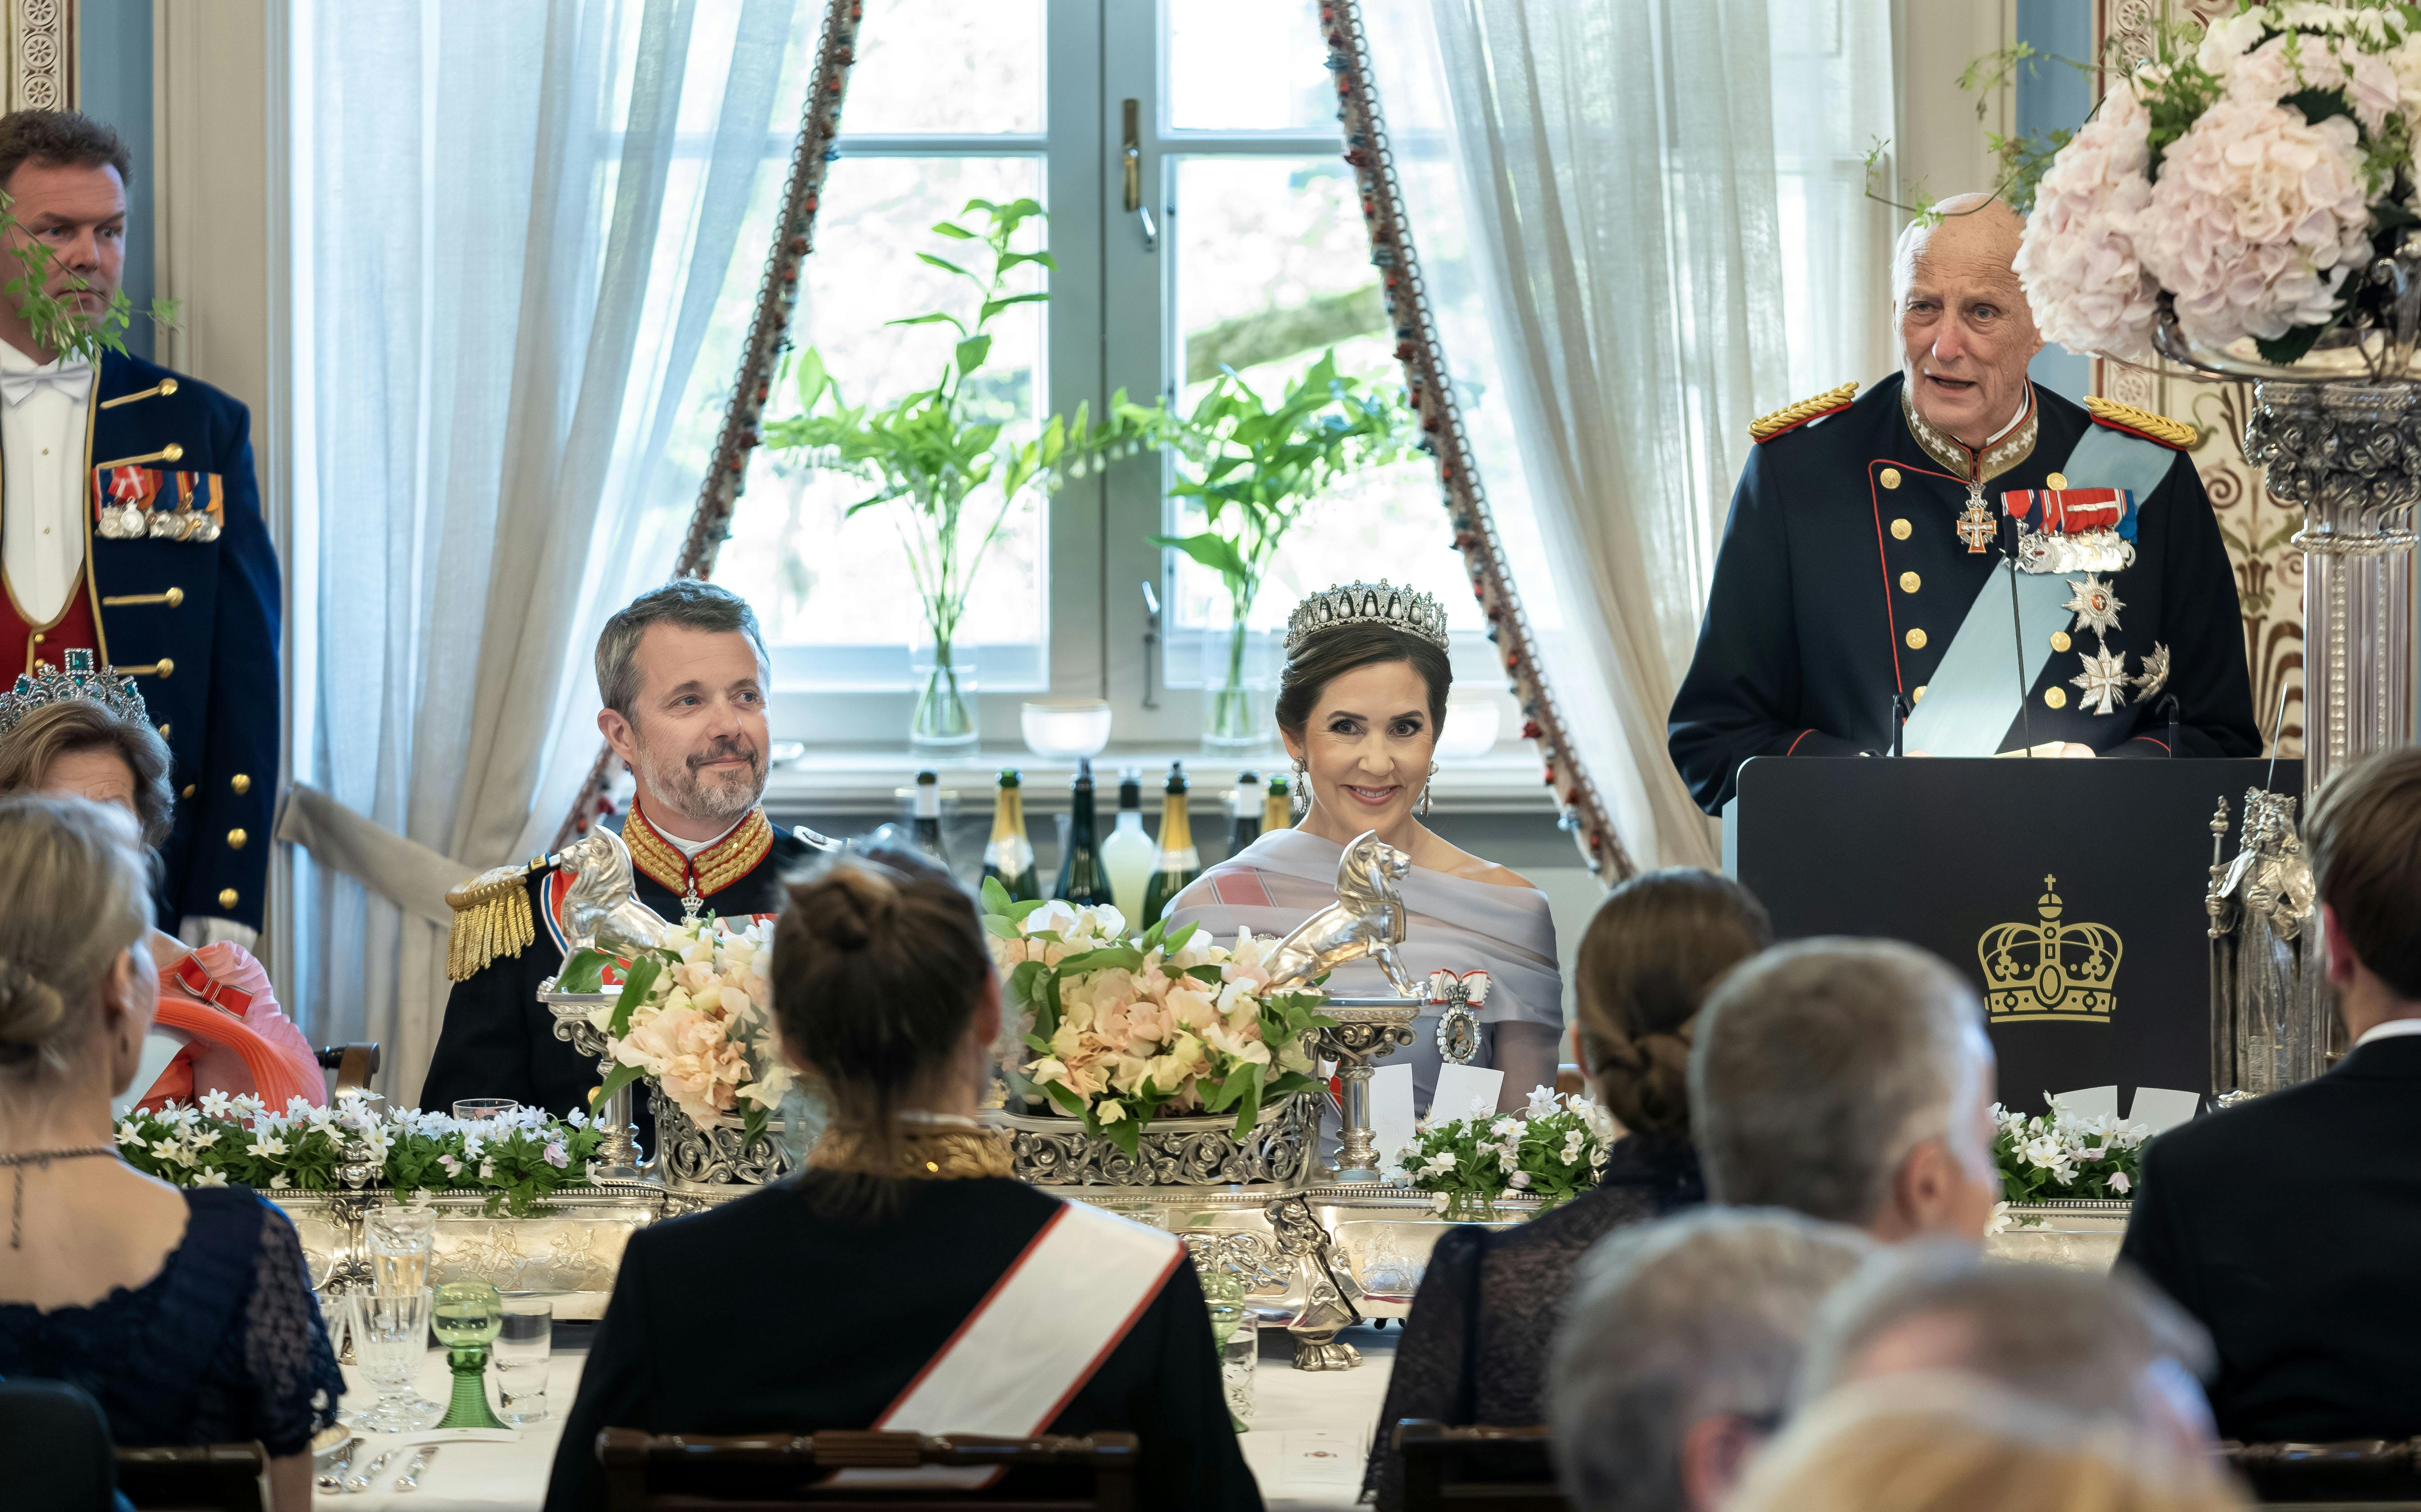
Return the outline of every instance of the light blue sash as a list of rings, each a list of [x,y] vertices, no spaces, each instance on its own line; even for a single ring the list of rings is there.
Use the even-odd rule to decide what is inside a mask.
[[[1996,755],[2052,653],[2050,636],[2069,627],[2072,613],[2064,607],[2072,591],[2064,574],[2017,572],[2016,626],[2011,621],[2007,565],[1990,573],[1927,686],[1925,696],[1905,725],[1903,749],[1942,757]],[[2166,476],[2176,454],[2157,444],[2098,425],[2089,426],[2060,470],[2073,488],[2119,488],[2132,492],[2141,509]]]

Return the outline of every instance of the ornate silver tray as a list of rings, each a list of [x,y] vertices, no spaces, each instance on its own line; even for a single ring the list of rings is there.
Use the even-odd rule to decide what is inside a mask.
[[[1102,1186],[1123,1188],[1248,1186],[1273,1189],[1300,1189],[1311,1176],[1320,1100],[1317,1094],[1299,1092],[1265,1104],[1255,1126],[1241,1140],[1233,1133],[1234,1118],[1226,1115],[1155,1118],[1142,1134],[1138,1155],[1131,1157],[1111,1142],[1086,1134],[1081,1122],[1066,1116],[1022,1115],[999,1110],[988,1115],[1011,1130],[1013,1174],[1018,1179],[1040,1186]]]
[[[1991,1257],[2106,1271],[2116,1262],[2132,1204],[2122,1200],[2066,1199],[2038,1204],[2011,1205],[2007,1210],[2008,1224],[1985,1239],[1985,1252]]]
[[[734,1196],[781,1178],[793,1168],[783,1119],[771,1119],[760,1141],[743,1149],[742,1130],[735,1126],[702,1129],[651,1083],[648,1084],[658,1146],[653,1169],[672,1190],[714,1200]]]

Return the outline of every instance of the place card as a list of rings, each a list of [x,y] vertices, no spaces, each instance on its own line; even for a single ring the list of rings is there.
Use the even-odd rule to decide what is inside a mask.
[[[2154,1135],[2193,1119],[2200,1108],[2201,1095],[2195,1092],[2170,1088],[2138,1087],[2131,1111],[2130,1121],[2148,1125]]]
[[[1503,1081],[1502,1070],[1449,1063],[1442,1064],[1430,1109],[1431,1120],[1439,1121],[1468,1116],[1492,1116],[1496,1109]]]
[[[1401,1173],[1396,1156],[1415,1138],[1414,1094],[1411,1065],[1399,1063],[1376,1067],[1368,1085],[1371,1130],[1382,1177],[1392,1179]]]
[[[2054,1099],[2072,1115],[2089,1121],[2099,1117],[2107,1116],[2115,1120],[2118,1115],[2116,1085],[2103,1085],[2054,1094]]]

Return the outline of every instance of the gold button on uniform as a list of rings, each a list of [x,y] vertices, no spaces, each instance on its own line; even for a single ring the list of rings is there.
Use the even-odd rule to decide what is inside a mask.
[[[2047,489],[2054,491],[2064,491],[2070,487],[2068,480],[2062,473],[2056,471],[2050,474],[2046,480]]]
[[[1898,581],[1899,585],[1903,592],[1913,594],[1919,591],[1921,581],[1919,574],[1912,571],[1902,573]]]
[[[196,788],[195,785],[189,784],[181,789],[180,796],[185,799],[191,799],[195,795]]]
[[[234,828],[227,833],[226,843],[231,850],[242,850],[248,843],[248,834],[243,828]]]
[[[1904,518],[1893,520],[1890,527],[1891,533],[1896,539],[1907,540],[1912,534],[1913,528],[1909,521]]]
[[[1895,490],[1901,484],[1901,475],[1896,468],[1883,467],[1878,475],[1878,480],[1882,488],[1889,490]]]
[[[180,444],[170,442],[162,448],[161,455],[164,460],[173,462],[181,460],[184,451]]]
[[[2067,695],[2062,688],[2054,686],[2047,690],[2044,694],[2044,701],[2049,708],[2055,709],[2064,708],[2067,701]]]
[[[163,740],[168,740],[171,735],[171,725],[164,723],[159,728],[159,733]]]
[[[163,658],[157,663],[152,675],[164,680],[168,678],[173,675],[175,664],[172,659]]]
[[[1913,691],[1912,697],[1912,704],[1916,704],[1921,702],[1927,692],[1929,685],[1919,685]]]
[[[180,586],[171,586],[164,592],[164,600],[167,606],[172,608],[180,606],[185,596]]]
[[[238,773],[230,779],[230,786],[233,792],[239,795],[247,794],[253,783],[247,774]]]
[[[240,896],[234,888],[223,889],[216,899],[223,909],[232,910],[237,904]]]
[[[1905,641],[1910,649],[1921,649],[1927,645],[1927,635],[1922,628],[1912,628],[1906,632]]]
[[[2054,652],[2066,652],[2071,648],[2071,639],[2065,631],[2054,632],[2050,638],[2050,644]]]

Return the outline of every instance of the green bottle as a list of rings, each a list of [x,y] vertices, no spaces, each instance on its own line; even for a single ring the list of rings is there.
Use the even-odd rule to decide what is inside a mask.
[[[983,855],[982,877],[999,881],[1013,901],[1034,901],[1041,898],[1034,849],[1026,831],[1022,800],[1022,774],[1012,768],[1000,772],[992,829]]]
[[[1068,845],[1054,885],[1053,896],[1079,907],[1094,907],[1112,902],[1111,887],[1101,863],[1097,836],[1094,781],[1088,758],[1080,758],[1078,772],[1071,786],[1071,813]]]
[[[1137,927],[1147,928],[1160,918],[1179,892],[1201,874],[1200,853],[1191,838],[1188,802],[1189,784],[1179,762],[1173,762],[1165,787],[1156,866],[1146,889],[1143,912]]]

